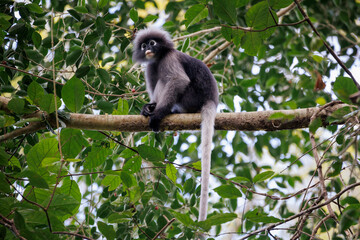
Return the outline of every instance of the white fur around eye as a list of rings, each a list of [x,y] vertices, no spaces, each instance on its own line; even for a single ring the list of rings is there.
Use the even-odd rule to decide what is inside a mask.
[[[145,50],[146,46],[146,43],[142,43],[141,46],[141,50]]]
[[[156,41],[152,40],[151,39],[149,43],[151,46],[155,46],[156,45]]]

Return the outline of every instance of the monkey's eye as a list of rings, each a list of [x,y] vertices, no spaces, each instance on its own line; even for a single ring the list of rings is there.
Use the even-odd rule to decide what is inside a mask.
[[[149,43],[151,46],[155,46],[156,45],[156,41],[152,40],[151,39]]]
[[[145,50],[146,46],[146,43],[142,43],[141,46],[141,50]]]

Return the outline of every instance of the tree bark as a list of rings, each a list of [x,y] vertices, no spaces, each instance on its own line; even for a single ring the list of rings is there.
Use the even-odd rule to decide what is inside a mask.
[[[215,126],[215,130],[255,131],[270,131],[290,129],[306,128],[309,126],[311,117],[315,112],[319,111],[319,107],[300,109],[290,110],[276,110],[253,112],[225,113],[219,113],[216,115]],[[116,131],[127,132],[134,132],[151,131],[148,125],[148,119],[140,115],[97,115],[70,113],[66,119],[60,119],[65,123],[67,128],[94,130]],[[161,131],[200,130],[201,118],[200,114],[173,114],[166,117],[162,122],[160,127]],[[323,126],[327,125],[325,118],[338,109],[347,105],[344,104],[336,104],[321,111],[318,115],[323,121]],[[29,132],[29,129],[25,132],[19,128],[0,137],[0,142]],[[0,96],[0,110],[7,110],[8,99]],[[282,119],[270,120],[269,117],[275,113],[280,113],[289,117],[288,119]],[[36,124],[36,127],[31,126],[30,131],[34,132],[45,128],[45,122],[42,124]],[[47,116],[47,120],[55,129],[55,116]],[[41,120],[45,116],[42,112],[38,112],[31,115],[33,119],[36,115]]]

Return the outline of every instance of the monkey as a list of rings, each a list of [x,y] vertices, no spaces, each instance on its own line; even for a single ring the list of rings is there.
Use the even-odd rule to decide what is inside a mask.
[[[207,66],[201,61],[175,49],[174,44],[169,33],[160,28],[151,27],[137,31],[133,43],[133,61],[146,65],[145,75],[146,89],[150,98],[150,103],[144,105],[141,111],[141,115],[149,118],[149,127],[157,133],[160,129],[160,122],[167,115],[175,113],[201,113],[201,161],[202,165],[201,174],[201,189],[198,221],[202,221],[206,220],[207,214],[208,202],[209,182],[211,159],[211,151],[212,139],[214,132],[216,110],[218,103],[219,94],[216,80]]]

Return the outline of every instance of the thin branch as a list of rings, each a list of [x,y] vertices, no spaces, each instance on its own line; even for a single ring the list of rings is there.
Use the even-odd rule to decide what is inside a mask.
[[[167,223],[154,237],[154,238],[151,239],[154,240],[158,238],[166,229],[167,227],[168,229],[168,227],[171,223],[175,221],[175,218],[174,218],[169,221]]]
[[[81,239],[96,240],[90,237],[85,236],[80,234],[68,232],[60,231],[56,232],[52,232],[52,234],[55,234],[68,235],[83,238]]]
[[[335,195],[324,202],[311,207],[285,219],[280,222],[268,225],[268,226],[261,228],[258,229],[252,232],[245,235],[244,237],[240,238],[240,240],[246,239],[250,237],[251,236],[264,232],[268,231],[280,225],[295,219],[307,213],[307,212],[311,212],[324,206],[328,204],[350,190],[356,187],[360,186],[360,182],[359,182],[349,185]]]
[[[344,64],[336,54],[333,50],[321,36],[304,10],[301,6],[299,0],[294,0],[294,1],[297,6],[299,10],[303,16],[315,33],[320,39],[323,43],[324,45],[330,53],[335,59],[338,63],[351,78],[356,86],[357,86],[357,89],[360,90],[360,86],[359,84],[354,77],[351,72]]]
[[[0,213],[0,224],[4,226],[10,230],[18,239],[22,240],[26,240],[26,238],[22,237],[14,222],[14,220],[8,219],[2,215]]]
[[[312,231],[311,237],[310,240],[312,240],[316,238],[316,236],[315,236],[318,230],[321,226],[321,225],[326,223],[324,222],[333,216],[330,215],[325,216],[319,223],[318,221],[318,223],[314,228]]]
[[[241,30],[245,32],[263,32],[269,29],[276,27],[285,27],[298,25],[306,21],[306,19],[304,19],[297,22],[291,23],[282,24],[278,24],[266,27],[267,28],[259,29],[255,29],[247,27],[234,26],[224,25],[226,24],[221,24],[221,26],[229,28]]]
[[[198,31],[187,35],[182,36],[175,38],[173,38],[173,40],[174,42],[182,40],[188,38],[200,35],[209,33],[219,31],[221,30],[221,27],[216,27],[208,29]]]
[[[208,54],[206,58],[202,61],[206,64],[210,62],[214,57],[224,50],[233,43],[231,42],[225,41],[227,42],[225,42],[214,50]]]

